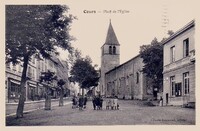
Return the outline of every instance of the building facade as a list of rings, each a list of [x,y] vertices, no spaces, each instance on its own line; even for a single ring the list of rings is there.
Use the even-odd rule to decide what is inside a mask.
[[[16,65],[14,65],[10,63],[9,63],[7,64],[6,65],[6,77],[5,81],[6,93],[6,101],[9,102],[9,100],[17,100],[19,98],[20,84],[22,72],[23,66],[22,68],[22,63],[20,63]],[[37,67],[36,59],[33,57],[32,57],[27,68],[27,74],[26,91],[26,100],[28,99],[32,99],[32,97],[37,91],[37,83],[38,85],[37,78],[37,74],[36,76],[37,71]]]
[[[184,105],[190,103],[195,103],[195,41],[194,37],[195,33],[195,24],[194,20],[176,32],[163,42],[164,46],[164,57],[163,82],[163,96],[164,104],[167,105]]]
[[[27,79],[25,87],[26,87],[26,97],[25,95],[26,100],[37,100],[44,99],[45,97],[46,90],[44,84],[40,82],[40,77],[42,72],[46,72],[49,70],[53,72],[58,76],[66,81],[66,85],[68,88],[68,74],[68,70],[67,66],[65,62],[60,62],[60,60],[54,56],[53,56],[51,60],[43,59],[37,59],[33,56],[29,62],[27,70]],[[10,63],[6,64],[6,76],[5,80],[6,94],[6,101],[9,102],[18,101],[19,97],[20,85],[21,77],[23,68],[22,63],[15,65],[11,65],[13,64]],[[51,94],[52,98],[56,98],[60,95],[57,94],[59,93],[57,89],[57,81],[52,82]],[[62,75],[59,74],[63,73],[62,74]]]
[[[142,73],[142,69],[144,64],[142,59],[139,55],[124,63],[120,65],[120,45],[118,41],[112,26],[111,22],[110,22],[107,34],[106,40],[104,44],[101,48],[102,53],[101,60],[101,71],[100,90],[100,94],[109,97],[117,96],[118,98],[129,99],[144,99],[149,97],[152,96],[152,88],[151,86],[147,84],[147,80],[146,75]]]
[[[142,59],[139,55],[122,64],[106,73],[105,78],[106,84],[106,88],[107,96],[110,97],[116,96],[121,99],[146,99],[152,96],[152,87],[147,85],[147,79],[144,73],[142,73],[142,69],[144,64]]]

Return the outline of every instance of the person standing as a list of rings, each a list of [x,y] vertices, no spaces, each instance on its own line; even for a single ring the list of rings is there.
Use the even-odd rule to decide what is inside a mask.
[[[84,100],[83,96],[82,96],[80,97],[79,98],[79,110],[82,110],[83,108],[83,106],[84,102],[83,104]]]
[[[83,105],[84,110],[86,107],[87,101],[87,97],[86,94],[83,101],[84,102]]]
[[[103,103],[103,99],[100,95],[99,101],[99,105],[101,110],[102,110]]]
[[[96,110],[96,96],[93,96],[92,102],[93,104],[93,109]]]

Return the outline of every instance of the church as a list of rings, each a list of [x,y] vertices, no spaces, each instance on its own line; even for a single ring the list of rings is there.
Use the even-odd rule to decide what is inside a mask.
[[[148,84],[149,81],[147,77],[143,74],[142,69],[144,64],[142,58],[138,55],[120,65],[120,44],[115,33],[112,25],[110,20],[109,25],[105,42],[101,48],[101,68],[100,89],[100,94],[106,97],[111,97],[116,96],[121,99],[146,99],[150,97],[152,97],[152,89],[151,84]]]

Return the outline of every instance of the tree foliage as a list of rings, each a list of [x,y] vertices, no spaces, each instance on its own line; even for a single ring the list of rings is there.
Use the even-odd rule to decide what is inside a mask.
[[[54,80],[57,80],[57,75],[56,77],[55,72],[53,72],[49,70],[46,72],[42,72],[40,78],[40,82],[42,83],[46,83],[43,85],[47,88],[46,89],[45,95],[46,93],[45,100],[45,110],[51,110],[51,98],[50,93],[51,95],[50,87],[51,89]]]
[[[55,72],[51,72],[49,69],[47,72],[42,72],[40,77],[40,81],[41,83],[44,82],[48,84],[50,84],[55,80],[57,80],[57,75],[56,77]]]
[[[151,78],[153,82],[153,86],[158,88],[158,89],[162,88],[163,76],[162,72],[163,70],[163,46],[160,42],[159,43],[155,37],[154,40],[152,40],[151,44],[147,45],[142,45],[140,48],[140,54],[143,59],[144,64],[143,71],[147,76],[147,77]]]
[[[64,86],[66,82],[62,79],[59,79],[57,83],[58,86],[62,88],[63,86],[63,84]]]
[[[75,81],[75,82],[79,83],[80,87],[83,88],[88,88],[92,86],[96,86],[98,85],[99,75],[97,71],[93,65],[92,67],[92,61],[88,55],[86,58],[77,59],[76,61],[72,67],[71,72],[70,70],[71,78],[70,76],[71,81]]]
[[[168,30],[167,34],[170,36],[174,34],[174,31],[172,30]]]
[[[13,5],[7,5],[6,8],[6,62],[11,62],[14,64],[18,63],[19,61],[23,61],[23,57],[26,55],[32,56],[34,54],[41,55],[45,58],[49,58],[52,52],[59,53],[56,51],[56,47],[62,47],[60,48],[71,50],[71,46],[70,42],[73,38],[69,35],[70,25],[74,17],[71,15],[67,16],[65,15],[68,10],[68,6],[52,5],[17,5],[19,6]]]
[[[73,16],[68,14],[68,7],[59,5],[7,5],[6,8],[6,63],[12,62],[14,64],[21,62],[23,63],[23,69],[21,78],[20,91],[20,96],[16,116],[18,118],[23,117],[23,113],[25,97],[26,92],[25,88],[26,80],[26,75],[28,64],[30,60],[33,55],[40,58],[40,54],[44,58],[50,59],[52,53],[58,54],[57,47],[62,47],[60,48],[67,49],[70,53],[71,49],[71,45],[70,42],[72,38],[69,34],[70,24],[74,18]]]
[[[82,54],[80,50],[76,48],[77,49],[73,48],[72,48],[71,52],[68,56],[68,64],[69,62],[70,66],[73,66],[77,59],[81,59],[82,58]]]

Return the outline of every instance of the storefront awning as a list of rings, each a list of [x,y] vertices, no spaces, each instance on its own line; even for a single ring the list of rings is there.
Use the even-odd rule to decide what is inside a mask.
[[[20,85],[20,82],[19,81],[11,80],[10,79],[11,82],[16,84]]]
[[[55,88],[50,88],[50,89],[55,91],[57,89]]]
[[[43,85],[42,84],[38,84],[38,86],[43,87]]]
[[[29,86],[34,87],[38,87],[36,85],[29,83]]]

